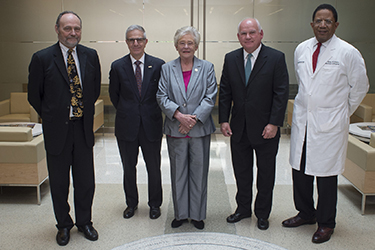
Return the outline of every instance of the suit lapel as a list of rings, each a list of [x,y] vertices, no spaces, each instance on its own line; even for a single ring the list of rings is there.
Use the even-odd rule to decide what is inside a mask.
[[[185,90],[185,86],[183,78],[183,76],[181,68],[180,58],[178,58],[174,60],[172,69],[173,73],[174,76],[181,93],[185,101],[186,99],[187,101],[187,95]]]
[[[144,72],[142,85],[141,94],[141,99],[142,99],[147,91],[153,71],[153,65],[152,58],[145,54],[144,68]]]
[[[261,49],[256,60],[250,76],[248,85],[250,85],[253,80],[260,71],[264,65],[267,61],[267,50],[266,46],[262,45]]]
[[[194,57],[194,59],[192,71],[189,83],[187,89],[186,97],[189,99],[191,94],[193,93],[198,84],[198,80],[201,73],[202,67],[202,62],[198,58]]]
[[[139,100],[140,98],[139,93],[136,80],[132,63],[130,56],[130,54],[128,54],[128,55],[124,57],[124,65],[126,73],[129,78],[131,84],[130,84],[133,91]]]
[[[77,54],[79,62],[81,77],[81,82],[82,86],[84,85],[85,73],[86,64],[87,60],[87,55],[85,50],[79,45],[78,45],[76,49],[77,50]]]
[[[238,52],[236,56],[236,64],[238,69],[240,73],[240,76],[244,86],[246,86],[245,74],[244,63],[243,52],[243,48],[239,48],[241,49],[238,49]]]
[[[53,53],[55,63],[60,72],[65,80],[68,85],[69,83],[69,81],[67,72],[66,63],[63,57],[59,43],[56,43],[54,49],[54,55]]]
[[[325,50],[323,54],[320,55],[318,60],[316,69],[313,75],[314,76],[316,75],[325,64],[332,56],[332,53],[336,48],[335,44],[337,40],[337,37],[334,35],[332,38],[332,39]],[[312,59],[311,60],[312,62]]]

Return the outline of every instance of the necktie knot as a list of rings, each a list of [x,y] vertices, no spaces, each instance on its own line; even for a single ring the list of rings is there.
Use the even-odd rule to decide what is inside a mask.
[[[138,66],[141,64],[141,63],[142,62],[137,60],[135,63],[137,67]]]

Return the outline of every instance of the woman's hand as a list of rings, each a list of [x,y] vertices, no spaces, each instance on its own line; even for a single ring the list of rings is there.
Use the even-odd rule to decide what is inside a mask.
[[[180,123],[179,127],[179,131],[180,133],[185,135],[189,133],[189,132],[195,125],[197,121],[196,120],[196,116],[194,115],[187,114],[183,114],[178,110],[177,109],[174,115],[174,116]]]

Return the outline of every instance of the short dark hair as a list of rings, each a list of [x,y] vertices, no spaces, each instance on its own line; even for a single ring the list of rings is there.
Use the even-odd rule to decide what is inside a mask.
[[[63,15],[68,14],[72,14],[76,16],[80,21],[80,25],[82,28],[82,21],[81,19],[75,12],[71,11],[63,11],[65,12],[61,12],[58,16],[56,21],[56,25],[58,29],[60,26],[60,20]]]
[[[327,9],[331,11],[334,17],[336,23],[338,20],[338,15],[336,10],[332,5],[328,4],[322,4],[318,6],[313,13],[312,17],[312,21],[314,21],[315,16],[318,11],[323,9]]]

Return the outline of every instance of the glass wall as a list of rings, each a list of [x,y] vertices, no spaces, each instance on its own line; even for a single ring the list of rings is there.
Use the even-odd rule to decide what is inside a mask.
[[[108,96],[108,76],[111,62],[129,53],[124,38],[125,29],[132,24],[140,24],[145,28],[149,42],[146,48],[147,53],[169,61],[178,56],[173,44],[173,37],[176,30],[182,26],[193,25],[199,29],[202,36],[201,43],[196,55],[214,63],[218,84],[220,79],[224,55],[240,46],[236,37],[238,23],[245,17],[256,17],[260,22],[264,31],[263,44],[285,52],[290,78],[290,95],[292,99],[297,90],[293,64],[293,52],[298,43],[313,36],[310,24],[313,10],[322,2],[313,0],[197,0],[42,0],[0,0],[0,24],[2,31],[0,35],[0,50],[3,60],[0,60],[0,100],[8,99],[10,92],[26,91],[28,67],[32,54],[41,49],[56,43],[57,37],[54,28],[57,15],[64,10],[74,10],[83,20],[82,44],[96,49],[100,57],[102,68],[102,90],[100,99],[104,99],[106,116],[105,127],[113,126],[114,111]],[[375,18],[372,12],[375,8],[375,0],[325,0],[324,2],[332,4],[338,11],[340,24],[336,32],[338,36],[357,47],[361,52],[365,59],[370,80],[375,79],[375,44],[375,33],[371,32],[375,22]],[[375,85],[372,85],[369,92],[375,92]]]

